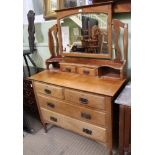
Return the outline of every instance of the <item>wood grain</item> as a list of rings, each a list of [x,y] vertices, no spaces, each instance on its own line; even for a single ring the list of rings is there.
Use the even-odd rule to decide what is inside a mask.
[[[75,118],[79,120],[93,124],[99,125],[102,126],[106,126],[106,113],[99,111],[90,109],[85,107],[79,106],[75,104],[70,104],[70,103],[55,99],[55,98],[44,96],[46,95],[38,94],[38,99],[40,106],[49,110],[57,112],[64,115],[71,116],[69,117]],[[86,114],[88,116],[86,117],[82,116],[82,114]]]
[[[81,91],[77,91],[69,89],[65,89],[64,94],[65,96],[65,100],[71,102],[72,104],[76,104],[76,103],[80,105],[84,105],[88,107],[96,108],[97,109],[101,109],[106,111],[106,101],[105,99],[106,97],[98,95],[95,95],[90,93],[86,93]],[[87,100],[87,103],[82,103],[80,100],[81,98]]]
[[[35,96],[37,103],[36,101],[37,105],[39,114],[41,122],[46,133],[47,131],[47,127],[42,114],[38,100],[36,89],[34,82],[33,80],[32,83],[34,91]]]
[[[41,93],[49,96],[55,97],[60,99],[64,99],[64,89],[61,87],[50,85],[44,83],[38,82],[37,81],[35,82],[34,83],[36,90],[37,93]]]
[[[131,11],[131,1],[130,0],[128,1],[123,1],[125,2],[122,1],[114,4],[113,9],[113,13],[130,13]]]
[[[76,73],[76,69],[77,71],[76,66],[68,64],[69,65],[60,64],[60,70],[64,72],[69,72]]]
[[[125,83],[126,80],[125,79],[121,80],[107,79],[103,79],[95,77],[79,75],[78,74],[70,73],[68,76],[68,73],[56,71],[45,70],[37,74],[30,77],[31,80],[40,81],[47,83],[56,85],[70,88],[83,91],[90,92],[97,94],[105,95],[110,96],[114,96],[121,87],[123,83]]]
[[[112,108],[113,110],[112,103],[112,98],[111,97],[107,97],[106,99],[107,109],[107,123],[108,121],[107,126],[108,130],[107,135],[107,144],[110,150],[111,150],[110,153],[111,154],[112,154],[113,142],[113,134],[112,136],[113,132],[112,134],[113,129],[113,125],[112,127],[113,121],[113,117]]]
[[[77,69],[77,73],[84,75],[96,76],[97,74],[97,73],[96,69],[94,69],[86,67],[78,67]]]
[[[86,67],[95,68],[105,66],[111,67],[115,69],[121,69],[123,64],[123,62],[116,62],[112,60],[104,60],[106,59],[102,60],[104,59],[100,60],[98,59],[82,58],[73,58],[65,57],[62,61],[61,63],[63,64],[67,64],[65,65],[69,64],[78,66],[82,67]]]
[[[67,129],[80,134],[81,135],[88,137],[92,139],[100,141],[105,143],[107,139],[106,138],[106,129],[101,127],[97,126],[84,122],[72,118],[61,114],[59,114],[55,112],[47,110],[43,108],[41,108],[42,113],[44,120],[46,120],[47,123],[52,123],[63,128]],[[88,133],[83,132],[83,129],[87,129],[88,130],[93,132],[90,134],[86,134]],[[53,120],[57,120],[55,121],[53,121],[49,118],[51,117],[55,119]]]

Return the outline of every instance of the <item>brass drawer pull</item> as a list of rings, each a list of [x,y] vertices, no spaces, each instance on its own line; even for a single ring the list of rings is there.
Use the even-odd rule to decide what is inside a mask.
[[[55,105],[53,103],[47,102],[47,106],[51,108],[55,108]]]
[[[84,98],[79,98],[80,103],[83,104],[88,104],[88,100]]]
[[[66,73],[67,72],[71,72],[71,68],[65,68]]]
[[[81,117],[87,119],[91,120],[89,119],[91,119],[91,115],[87,113],[81,112]]]
[[[83,132],[90,135],[92,134],[92,131],[88,129],[83,128]]]
[[[44,88],[44,92],[47,94],[51,94],[51,90],[45,89]]]
[[[83,70],[83,72],[86,76],[87,75],[90,73],[88,70]]]
[[[51,116],[50,119],[51,120],[55,122],[57,122],[57,118]]]

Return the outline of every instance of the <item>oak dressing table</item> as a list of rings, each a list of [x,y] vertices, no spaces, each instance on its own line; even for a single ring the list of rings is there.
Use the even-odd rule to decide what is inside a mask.
[[[112,116],[113,101],[118,92],[124,84],[126,80],[127,50],[127,25],[117,20],[112,20],[112,3],[105,3],[103,4],[99,4],[88,6],[65,9],[57,11],[57,23],[54,28],[50,28],[51,32],[50,41],[52,37],[52,42],[49,43],[50,52],[55,54],[48,60],[48,66],[46,70],[30,77],[33,82],[33,86],[42,123],[47,132],[46,125],[50,123],[92,139],[108,147],[110,154],[112,153]],[[123,36],[123,58],[121,52],[118,44],[120,28],[124,29]],[[115,53],[113,57],[112,44],[112,29],[114,30],[115,36]],[[53,69],[49,69],[50,62],[53,66]],[[58,46],[54,46],[54,40],[56,45]]]

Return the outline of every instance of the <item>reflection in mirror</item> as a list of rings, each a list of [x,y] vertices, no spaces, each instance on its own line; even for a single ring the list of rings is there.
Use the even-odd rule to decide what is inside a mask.
[[[82,14],[84,13],[78,13],[78,14],[70,16],[68,16],[60,20],[62,37],[63,53],[77,52],[84,53],[104,54],[108,54],[108,16],[107,14],[99,13],[89,13]]]
[[[92,0],[63,0],[61,3],[61,9],[69,8],[81,6],[90,5],[92,4]]]
[[[57,10],[58,6],[57,8],[58,3],[57,5],[57,0],[51,0],[51,4],[50,2],[51,6],[51,10]]]

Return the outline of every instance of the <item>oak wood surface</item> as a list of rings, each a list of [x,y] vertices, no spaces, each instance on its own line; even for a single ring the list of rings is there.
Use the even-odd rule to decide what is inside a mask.
[[[113,2],[113,10],[112,8],[113,13],[122,13],[131,12],[131,0],[112,0]],[[104,1],[105,2],[109,0],[93,0],[93,4],[99,4],[103,2]]]
[[[98,126],[75,119],[72,118],[61,114],[59,114],[55,112],[47,110],[43,108],[41,108],[42,114],[44,118],[44,120],[48,123],[52,123],[66,129],[70,130],[74,132],[76,132],[80,134],[95,140],[98,140],[105,143],[107,141],[106,137],[107,133],[106,134],[106,129]],[[88,133],[83,132],[83,129],[86,129],[92,132],[91,134],[86,134]],[[51,116],[53,120],[54,118],[54,121],[53,122],[50,118]]]
[[[131,153],[131,107],[125,106],[125,129],[124,127],[125,133],[124,148],[124,152]]]
[[[77,71],[76,66],[68,64],[66,65],[64,64],[60,64],[60,70],[64,72],[69,72],[76,73],[76,69]]]
[[[35,96],[37,103],[36,101],[37,105],[39,114],[41,122],[46,133],[47,131],[47,127],[42,114],[38,100],[36,89],[34,82],[33,80],[32,82]]]
[[[50,58],[46,59],[45,64],[46,64],[46,68],[49,69],[49,65],[51,64],[54,66],[52,67],[57,67],[59,66],[58,63],[59,62],[62,60],[62,57],[59,51],[58,36],[57,38],[58,32],[58,26],[56,23],[55,25],[50,28],[49,27],[48,34],[48,45],[50,52]]]
[[[55,24],[55,25],[51,27],[48,31],[48,44],[51,56],[53,57],[57,57],[55,56],[59,55],[58,50],[58,40],[57,35],[58,31],[57,24]],[[54,43],[54,39],[56,42],[57,43]]]
[[[50,97],[44,96],[46,95],[38,94],[38,99],[40,106],[51,111],[57,112],[61,114],[69,116],[73,118],[75,118],[79,120],[93,124],[94,124],[101,126],[105,126],[106,128],[106,113],[100,111],[94,110],[84,107],[74,104],[72,104],[68,102],[63,101]],[[87,116],[84,116],[85,115]]]
[[[88,62],[85,61],[84,63],[81,62],[81,63],[78,63],[78,59],[77,62],[73,62],[72,60],[71,62],[65,62],[64,60],[63,62],[60,62],[60,67],[61,65],[63,66],[63,65],[67,65],[68,66],[70,65],[70,66],[77,66],[77,67],[89,67],[89,68],[97,68],[98,66],[94,64],[92,64],[92,65],[88,64]],[[72,59],[72,58],[71,58]],[[74,59],[74,58],[73,59]],[[80,62],[80,61],[79,61]]]
[[[71,73],[69,73],[69,74],[65,72],[45,70],[37,74],[30,77],[31,80],[39,81],[42,82],[55,85],[61,86],[83,91],[90,92],[98,94],[105,95],[113,97],[125,82],[126,81],[125,79],[121,80],[108,79],[104,79],[96,77],[87,76]]]
[[[119,112],[120,110],[119,115],[119,154],[122,155],[127,154],[131,154],[131,145],[130,147],[131,143],[131,107],[129,106],[123,105],[119,105]]]
[[[49,96],[55,97],[60,99],[64,99],[64,89],[61,87],[50,85],[42,83],[36,81],[35,83],[34,81],[34,83],[36,90],[37,93],[41,93],[45,94]]]
[[[84,75],[95,76],[97,75],[96,69],[89,68],[87,67],[78,67],[77,69],[77,73]]]
[[[107,66],[111,67],[115,69],[121,69],[123,64],[123,62],[116,62],[112,60],[105,60],[101,59],[103,60],[97,59],[81,58],[72,58],[66,57],[59,63],[66,64],[71,64],[73,65],[86,67],[95,68],[103,66]]]
[[[30,77],[33,82],[37,104],[42,122],[46,131],[46,123],[51,123],[66,129],[73,131],[89,138],[91,138],[99,142],[106,144],[110,150],[111,154],[113,140],[112,142],[112,132],[112,123],[113,119],[112,112],[113,107],[112,102],[113,98],[118,92],[126,81],[123,76],[124,72],[127,62],[127,25],[117,20],[113,20],[113,24],[115,31],[116,38],[115,43],[117,51],[116,55],[116,59],[112,60],[102,60],[98,58],[112,58],[111,47],[112,39],[112,11],[114,8],[111,4],[106,3],[110,5],[104,5],[98,4],[94,6],[88,6],[82,7],[82,10],[80,12],[81,7],[72,9],[65,9],[57,12],[57,25],[49,29],[49,47],[50,51],[54,58],[51,56],[52,59],[48,59],[49,63],[54,62],[60,63],[60,70],[55,71],[53,70],[46,70]],[[81,12],[96,12],[104,12],[108,13],[108,31],[109,55],[99,55],[89,54],[89,59],[87,54],[81,54],[71,53],[67,54],[61,59],[61,53],[57,54],[56,52],[62,52],[62,41],[60,23],[60,19],[69,15]],[[89,70],[90,75],[99,75],[99,68],[101,72],[105,71],[106,66],[108,68],[107,71],[116,70],[116,71],[105,73],[109,75],[117,76],[118,79],[105,79],[102,73],[100,78],[96,76],[89,76],[83,75],[84,70]],[[124,28],[123,40],[124,60],[122,59],[121,54],[119,47],[118,41],[119,28]],[[54,38],[56,38],[57,47],[55,52],[54,45]],[[126,140],[126,146],[129,139],[127,136]],[[75,56],[73,57],[66,57],[68,56]],[[98,69],[98,72],[95,70]]]
[[[119,61],[123,60],[127,61],[127,50],[128,46],[127,48],[128,38],[128,25],[116,19],[113,19],[113,24],[115,35],[115,54],[116,56],[115,61],[117,62],[121,62]],[[123,56],[121,54],[121,50],[119,46],[119,41],[120,31],[122,27],[124,31],[123,32],[123,38],[122,36],[123,40],[122,38],[123,42],[123,52],[122,52],[124,56],[124,59]]]
[[[128,1],[123,1],[125,2],[122,1],[114,4],[113,7],[113,13],[127,13],[131,12],[131,1],[130,0]]]
[[[77,91],[69,89],[65,89],[64,93],[65,95],[65,100],[71,102],[72,104],[76,104],[76,103],[80,105],[84,105],[90,107],[98,109],[102,109],[102,110],[106,111],[106,97],[102,96],[89,93],[85,93],[81,91]],[[79,99],[83,99],[86,100],[84,103]]]
[[[106,99],[107,111],[107,118],[106,116],[107,120],[107,123],[108,121],[107,126],[108,130],[107,135],[107,140],[108,138],[107,143],[107,144],[109,148],[110,152],[110,154],[112,154],[113,142],[112,137],[113,139],[113,131],[112,133],[113,128],[112,123],[113,125],[113,117],[112,108],[113,110],[112,103],[112,98],[111,97],[107,97]]]

